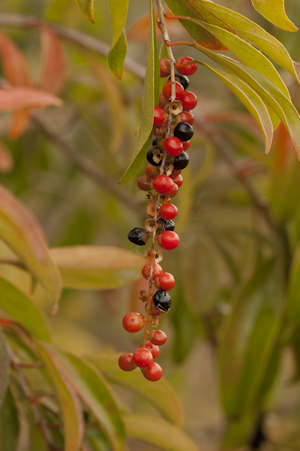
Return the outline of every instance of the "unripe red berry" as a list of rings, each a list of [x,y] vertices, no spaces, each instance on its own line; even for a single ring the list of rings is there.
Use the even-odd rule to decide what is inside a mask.
[[[159,95],[159,101],[158,106],[163,109],[164,109],[165,105],[168,103],[168,99],[165,98],[162,92],[160,92]]]
[[[119,358],[119,362],[118,360],[119,366],[123,371],[131,371],[135,369],[136,368],[136,364],[134,362],[132,353],[123,353]]]
[[[174,183],[172,179],[166,175],[165,174],[161,174],[163,175],[160,175],[153,180],[153,188],[159,193],[164,195],[165,194],[169,193],[172,189],[174,185]]]
[[[197,104],[197,98],[195,94],[189,91],[184,91],[184,92],[180,100],[181,100],[182,104],[184,110],[191,110],[195,108]],[[188,122],[186,121],[182,120],[184,121],[182,122]]]
[[[163,93],[164,97],[168,100],[170,100],[172,91],[172,83],[171,81],[167,81],[163,88]],[[184,88],[183,87],[180,83],[176,82],[175,83],[176,100],[180,100],[184,92]]]
[[[189,111],[185,111],[185,110],[180,113],[180,120],[183,122],[190,123],[188,124],[193,125],[194,121],[194,115]]]
[[[144,191],[148,191],[151,190],[151,182],[152,184],[151,178],[146,175],[143,175],[139,177],[137,181],[137,184],[140,189]]]
[[[158,236],[158,243],[160,247],[166,250],[172,250],[176,248],[179,245],[180,239],[176,232],[170,231],[164,231],[163,233]]]
[[[149,350],[151,353],[154,360],[160,354],[160,350],[158,346],[154,344],[150,341],[146,341],[145,344],[145,348]]]
[[[164,148],[167,154],[173,157],[177,157],[178,156],[182,153],[183,149],[183,144],[179,138],[174,137],[170,137],[166,139],[164,143]]]
[[[178,212],[178,208],[175,205],[171,204],[163,204],[160,210],[160,216],[164,219],[168,220],[173,219],[177,216]]]
[[[168,194],[171,198],[175,197],[177,195],[178,191],[178,188],[179,190],[177,183],[176,185],[175,181],[172,189]]]
[[[153,358],[152,354],[149,350],[149,349],[144,348],[140,348],[136,350],[133,355],[133,359],[136,365],[141,368],[145,368],[151,364],[153,360]]]
[[[160,365],[155,362],[152,362],[146,369],[142,371],[145,378],[150,381],[157,381],[162,377],[163,371]]]
[[[172,177],[174,182],[178,187],[179,189],[182,186],[183,182],[183,177],[179,174],[178,176],[174,177]]]
[[[173,169],[172,173],[171,173],[170,177],[174,180],[174,178],[181,174],[182,170],[177,169]]]
[[[161,330],[152,330],[149,336],[149,340],[154,344],[160,346],[164,344],[167,340],[167,336],[166,333]]]
[[[183,142],[183,147],[184,151],[188,150],[188,149],[190,146],[190,140]]]
[[[175,285],[175,279],[173,275],[169,273],[165,272],[161,272],[155,279],[155,285],[156,285],[158,289],[162,290],[167,291],[171,290]]]
[[[123,319],[123,326],[125,330],[132,333],[140,331],[144,326],[144,318],[142,314],[135,312],[129,312]]]
[[[152,179],[156,178],[160,173],[159,167],[155,166],[149,163],[146,167],[145,170],[146,175]]]
[[[170,74],[171,69],[170,68],[170,63],[169,59],[161,59],[159,60],[160,68],[160,77],[163,78],[169,76]]]
[[[187,76],[191,75],[195,73],[197,69],[197,65],[196,63],[183,66],[185,64],[191,61],[193,61],[193,58],[187,57],[180,57],[182,58],[178,58],[175,64],[176,67],[178,72],[183,75],[187,75]]]
[[[164,111],[162,108],[158,107],[154,107],[154,114],[153,125],[154,127],[158,127],[162,126],[165,121],[166,116]]]
[[[151,266],[153,267],[152,278],[153,280],[157,276],[163,271],[162,267],[158,264],[154,262],[153,261],[152,266],[150,262],[148,263],[146,263],[142,270],[142,274],[145,279],[149,279],[150,275]]]

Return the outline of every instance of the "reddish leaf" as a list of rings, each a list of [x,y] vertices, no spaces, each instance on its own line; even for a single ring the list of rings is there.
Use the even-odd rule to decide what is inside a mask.
[[[0,32],[0,52],[2,64],[3,72],[7,80],[11,85],[16,86],[32,86],[32,84],[28,66],[26,61],[23,55],[11,39],[8,38],[4,33]]]
[[[45,25],[41,29],[42,55],[42,60],[41,73],[39,85],[41,89],[56,94],[60,92],[64,85],[66,76],[66,62],[62,46],[55,33]]]
[[[12,155],[10,151],[6,145],[2,142],[0,142],[0,173],[6,174],[11,172],[14,166],[14,163]]]
[[[9,133],[8,135],[10,139],[15,139],[22,135],[26,129],[28,124],[30,120],[30,113],[28,108],[24,108],[26,109],[21,109],[13,112],[12,115],[12,120]]]
[[[28,108],[35,107],[52,105],[59,106],[63,103],[61,99],[50,93],[40,90],[36,88],[18,87],[12,88],[4,88],[0,89],[0,111],[19,110],[23,108]]]
[[[127,40],[137,42],[144,43],[148,42],[149,17],[151,16],[147,13],[136,20],[130,27],[126,33]],[[182,39],[185,34],[183,29],[177,20],[173,20],[168,22],[168,31],[170,36],[172,40],[177,40]],[[157,36],[158,40],[162,40],[162,35],[157,25],[156,27]],[[166,11],[168,14],[172,14],[170,10],[166,7]],[[158,15],[157,11],[155,15],[156,21],[156,25],[157,23]]]

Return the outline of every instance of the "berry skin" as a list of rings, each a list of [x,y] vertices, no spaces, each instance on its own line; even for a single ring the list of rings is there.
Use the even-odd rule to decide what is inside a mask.
[[[178,156],[182,153],[183,149],[183,145],[179,138],[173,137],[168,137],[164,142],[164,148],[167,154],[173,157],[177,157]]]
[[[163,223],[165,231],[174,231],[175,227],[175,225],[173,221],[171,220],[163,220]]]
[[[169,193],[172,189],[174,185],[174,183],[172,179],[166,175],[165,174],[161,174],[163,175],[160,175],[153,180],[153,188],[159,193],[164,195],[165,194]]]
[[[153,302],[156,308],[162,312],[164,313],[168,313],[171,307],[171,305],[172,301],[170,296],[166,291],[162,290],[158,290],[153,296]]]
[[[162,126],[165,121],[166,116],[164,111],[163,109],[159,107],[155,107],[154,110],[154,116],[153,125],[154,127],[158,127]]]
[[[170,81],[168,81],[164,86],[162,91],[165,98],[165,99],[170,100],[171,96],[172,86],[172,82]],[[184,92],[184,88],[183,87],[180,83],[176,82],[175,83],[176,100],[180,100]]]
[[[173,219],[177,216],[178,212],[178,208],[175,205],[171,204],[165,204],[161,207],[160,212],[160,216],[164,219],[168,220]]]
[[[175,249],[179,245],[180,239],[178,235],[175,232],[171,231],[164,231],[163,233],[158,236],[158,243],[160,247],[166,250],[171,250]]]
[[[174,136],[178,137],[181,141],[186,141],[190,140],[193,136],[194,134],[193,127],[189,124],[185,122],[179,122],[176,126],[174,130]]]
[[[154,138],[153,138],[152,142],[152,146],[156,146],[157,144],[158,138],[156,137]]]
[[[175,158],[174,165],[174,170],[181,169],[181,170],[187,167],[189,163],[189,157],[188,155],[184,150],[180,156]]]
[[[123,319],[123,326],[125,330],[131,333],[134,333],[140,331],[144,326],[144,318],[142,314],[135,312],[129,312]]]
[[[149,336],[149,340],[154,344],[160,346],[164,344],[167,340],[167,335],[161,330],[152,330]]]
[[[121,369],[124,371],[131,371],[135,369],[136,368],[136,364],[134,362],[132,353],[124,353],[119,357],[119,361],[118,361],[120,369]]]
[[[189,86],[189,80],[187,76],[177,73],[175,75],[175,81],[179,82],[183,87],[185,91]],[[170,81],[170,78],[169,79]]]
[[[189,111],[185,111],[185,110],[181,113],[180,114],[180,118],[181,122],[185,122],[191,125],[193,125],[194,121],[194,115]]]
[[[197,98],[195,94],[189,91],[185,91],[182,96],[181,99],[182,105],[184,110],[191,110],[195,108],[197,104]]]
[[[164,109],[164,108],[168,102],[168,99],[165,98],[162,92],[160,92],[159,95],[159,101],[158,106],[163,109]]]
[[[163,78],[164,78],[170,75],[170,63],[169,59],[161,59],[159,60],[160,68],[160,77]]]
[[[175,279],[173,275],[169,273],[165,272],[161,272],[155,279],[155,285],[161,290],[168,291],[172,289],[175,285]]]
[[[180,170],[176,170],[174,168],[170,176],[174,181],[174,178],[181,174],[182,171]]]
[[[128,240],[137,245],[145,245],[147,242],[149,238],[149,234],[148,233],[145,229],[139,228],[133,228],[128,234]]]
[[[146,369],[142,371],[145,378],[150,381],[157,381],[162,377],[163,371],[160,365],[155,362],[152,362]]]
[[[139,177],[137,181],[137,184],[140,189],[144,191],[148,191],[151,190],[151,178],[146,175],[143,175]]]
[[[154,151],[157,149],[158,150],[156,146],[155,146],[151,148],[150,148],[147,153],[147,159],[150,164],[154,166],[159,166],[161,163],[161,161],[157,162],[154,161],[153,158]]]
[[[184,151],[187,151],[189,149],[190,145],[190,141],[189,140],[184,142],[183,143],[183,147]]]
[[[197,69],[197,65],[196,63],[187,65],[185,66],[181,66],[191,61],[193,61],[193,58],[187,57],[180,57],[182,58],[178,58],[175,64],[177,70],[180,74],[188,76],[193,74],[195,73]]]
[[[156,178],[160,173],[159,167],[151,165],[150,163],[146,166],[145,171],[146,176],[147,176],[152,179]]]
[[[153,358],[152,354],[149,349],[143,348],[139,348],[134,352],[133,357],[134,362],[137,366],[141,368],[145,368],[151,364],[153,360]]]
[[[182,186],[183,182],[183,177],[179,174],[178,176],[174,177],[172,177],[174,182],[178,187],[179,189]]]
[[[151,353],[154,360],[160,354],[160,350],[158,346],[153,344],[151,341],[146,341],[145,344],[145,348],[149,350]]]
[[[158,264],[154,262],[152,265],[153,265],[152,281],[156,277],[163,271],[162,267]],[[142,274],[145,279],[149,279],[150,277],[150,273],[151,263],[149,262],[150,263],[146,263],[142,270]]]
[[[169,193],[168,195],[172,198],[176,196],[178,193],[178,188],[179,190],[177,183],[176,185],[175,181],[172,189]]]

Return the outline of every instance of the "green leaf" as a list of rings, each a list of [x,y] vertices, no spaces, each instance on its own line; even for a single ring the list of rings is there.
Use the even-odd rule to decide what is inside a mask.
[[[64,438],[65,442],[64,447],[64,451],[79,451],[81,446],[84,428],[84,424],[82,412],[77,398],[73,389],[67,381],[64,374],[64,369],[62,369],[58,360],[49,347],[44,344],[40,344],[39,346],[42,359],[45,363],[47,369],[56,391],[60,405],[62,414],[64,430]]]
[[[285,10],[284,0],[252,0],[252,3],[255,9],[265,18],[272,23],[278,27],[287,31],[297,31],[298,29],[290,20],[287,16]]]
[[[300,322],[300,245],[298,245],[294,253],[289,278],[287,294],[287,312],[289,319],[289,321],[293,324]]]
[[[53,303],[52,314],[56,312],[61,291],[61,282],[58,270],[51,259],[46,245],[44,240],[44,236],[39,224],[29,211],[15,199],[11,193],[4,187],[0,185],[0,196],[1,200],[0,209],[0,237],[14,253],[16,253],[29,271],[41,284],[44,287],[49,298]]]
[[[94,17],[94,0],[75,0],[81,10],[83,14],[89,21],[93,23],[95,22]]]
[[[181,404],[175,391],[168,381],[164,378],[161,379],[154,384],[149,383],[140,373],[138,370],[128,373],[121,371],[118,365],[118,359],[120,354],[110,352],[110,353],[106,355],[102,354],[98,356],[93,356],[89,358],[92,362],[104,375],[110,382],[126,388],[138,394],[146,399],[168,420],[178,425],[182,425],[183,421],[183,413]]]
[[[0,410],[0,451],[15,451],[17,446],[19,433],[19,425],[18,414],[11,391],[8,389],[5,398]]]
[[[297,81],[300,82],[299,73],[299,63],[294,62],[291,58],[288,52],[280,41],[279,41],[273,36],[258,25],[242,15],[222,6],[206,0],[199,0],[203,7],[202,11],[205,15],[208,10],[216,14],[218,18],[223,19],[228,25],[232,26],[238,35],[245,38],[261,50],[272,59],[294,76]],[[218,23],[211,22],[215,25]]]
[[[197,451],[198,448],[194,442],[187,436],[183,430],[174,425],[169,423],[165,420],[144,415],[133,415],[127,414],[124,419],[127,435],[134,439],[153,445],[164,451]]]
[[[273,128],[270,116],[264,103],[256,92],[248,85],[244,81],[237,77],[229,74],[228,73],[217,69],[205,63],[198,61],[198,63],[206,67],[225,83],[241,101],[255,119],[259,126],[264,138],[265,144],[265,150],[267,154],[271,146],[273,134]]]
[[[108,58],[108,63],[109,67],[113,73],[116,77],[117,78],[121,80],[123,75],[123,71],[124,63],[127,51],[127,42],[125,32],[125,30],[123,30],[120,35],[115,45],[110,51],[107,58]]]
[[[140,168],[144,160],[151,138],[153,126],[154,107],[158,98],[159,76],[159,64],[158,51],[156,39],[156,24],[153,4],[153,0],[150,0],[150,11],[149,34],[147,57],[147,64],[144,89],[144,93],[142,115],[136,147],[135,153],[133,157],[132,161],[119,181],[118,186],[120,186],[132,178]]]
[[[124,249],[116,247],[80,246],[72,246],[68,247],[55,248],[50,250],[50,254],[60,271],[64,288],[83,289],[104,290],[116,288],[133,282],[141,277],[141,270],[144,264],[144,259],[137,253]]]
[[[7,280],[0,276],[0,290],[1,294],[0,299],[0,308],[9,314],[13,318],[21,324],[34,336],[39,339],[46,341],[50,341],[50,336],[47,329],[46,320],[43,315],[29,295],[24,293],[21,289]]]
[[[0,409],[5,397],[7,391],[9,379],[9,370],[10,366],[8,353],[4,337],[0,327]]]

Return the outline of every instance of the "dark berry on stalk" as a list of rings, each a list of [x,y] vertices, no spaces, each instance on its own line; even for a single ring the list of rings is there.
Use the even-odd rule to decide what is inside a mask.
[[[152,164],[154,166],[158,166],[162,163],[160,162],[158,162],[158,163],[153,160],[153,155],[154,151],[158,148],[155,146],[151,148],[150,148],[147,153],[147,159],[151,165]]]
[[[181,170],[187,167],[189,163],[189,157],[188,155],[184,150],[179,156],[175,158],[174,165],[174,169],[179,169]]]
[[[168,231],[174,231],[175,227],[175,223],[171,220],[164,220],[162,219],[164,227],[165,230]]]
[[[174,130],[174,136],[178,137],[181,141],[186,141],[190,140],[193,136],[194,134],[193,127],[189,124],[185,122],[179,122],[176,126]]]
[[[144,229],[140,228],[133,228],[128,234],[128,239],[133,243],[141,246],[146,244],[149,238],[148,232]]]
[[[177,73],[175,75],[175,80],[181,84],[185,91],[189,86],[189,80],[187,76]],[[169,80],[172,78],[170,77],[168,80]]]
[[[154,294],[153,298],[153,302],[156,308],[157,309],[162,312],[165,313],[169,312],[169,311],[171,307],[171,303],[172,303],[170,295],[166,291],[160,290],[159,290]]]
[[[155,137],[152,141],[152,146],[156,146],[158,139],[158,137]]]

